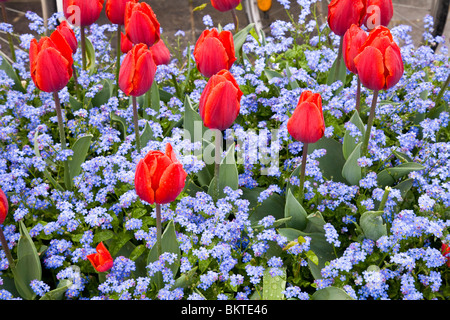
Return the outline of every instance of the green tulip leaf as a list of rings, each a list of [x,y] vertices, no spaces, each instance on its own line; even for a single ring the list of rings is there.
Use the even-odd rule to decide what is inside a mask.
[[[240,50],[243,45],[244,44],[248,34],[249,34],[250,30],[254,28],[254,23],[251,23],[244,28],[238,32],[233,36],[235,50],[235,54],[238,61],[240,58]]]
[[[69,161],[69,165],[70,177],[72,181],[75,177],[79,175],[81,171],[81,166],[84,162],[87,156],[90,146],[93,135],[86,135],[79,138],[74,144],[71,149],[73,150],[73,156]]]
[[[317,290],[311,297],[311,300],[354,300],[353,298],[346,293],[343,289],[335,287],[330,286],[322,289]]]
[[[102,105],[106,104],[113,94],[113,85],[110,79],[104,79],[102,82],[102,89],[98,92],[94,96],[91,101],[93,107],[99,107]]]
[[[263,275],[263,300],[283,300],[285,297],[283,293],[286,288],[286,271],[282,268],[283,274],[281,275],[277,275],[273,277],[270,273],[270,268],[266,268]]]
[[[50,291],[43,295],[39,300],[62,300],[64,296],[64,293],[72,286],[73,282],[69,280],[65,279],[62,279],[59,283],[56,289]]]
[[[371,240],[376,241],[381,237],[387,234],[387,229],[385,224],[383,224],[383,220],[381,216],[383,213],[383,211],[367,211],[362,214],[360,218],[360,226],[363,231],[366,238]]]
[[[96,71],[96,59],[95,50],[92,44],[92,43],[86,35],[85,39],[86,57],[86,67],[89,72],[91,75]]]
[[[341,55],[341,59],[339,65],[339,69],[336,74],[337,63],[338,65],[338,59],[339,57],[336,58],[329,72],[329,74],[327,80],[327,84],[330,85],[339,80],[342,82],[342,85],[345,85],[347,70],[343,57]]]
[[[152,129],[149,124],[149,122],[146,122],[144,129],[140,137],[140,141],[142,148],[146,147],[149,141],[156,139],[154,138]]]
[[[291,190],[288,190],[286,198],[285,213],[285,217],[292,217],[286,224],[287,227],[292,228],[299,230],[304,230],[306,226],[307,222],[307,214],[303,207],[292,194]]]
[[[406,162],[408,163],[403,163],[395,167],[387,168],[380,172],[377,176],[377,181],[380,188],[383,188],[387,186],[391,186],[398,180],[404,176],[408,175],[410,172],[423,170],[426,168],[422,165],[414,162]]]
[[[127,129],[126,120],[122,117],[116,114],[112,111],[110,113],[110,121],[112,126],[116,125],[118,126],[118,130],[120,131],[122,135],[122,139],[126,139],[125,138],[127,135]]]
[[[192,143],[202,141],[203,135],[208,129],[203,124],[203,122],[198,112],[194,110],[191,100],[187,95],[184,102],[184,114],[183,127],[186,132],[185,134],[189,134],[190,139]]]
[[[362,143],[361,142],[357,144],[352,152],[349,156],[342,169],[342,176],[352,185],[358,185],[360,180],[362,177],[362,170],[360,166],[359,167],[357,162],[358,160],[361,156],[361,147]]]
[[[0,61],[1,59],[0,70],[1,70],[5,71],[6,75],[12,80],[13,80],[14,84],[11,89],[24,93],[26,92],[17,73],[9,62],[7,57],[4,53],[0,51]]]
[[[346,161],[355,148],[357,144],[356,137],[351,136],[348,130],[345,133],[343,143],[343,150],[342,148],[344,159],[345,157]],[[359,136],[359,141],[361,141],[361,138],[364,137],[365,133],[365,129],[364,124],[361,119],[358,112],[356,111],[355,111],[350,120],[350,122],[357,126],[361,134],[360,138]]]
[[[221,160],[219,172],[219,199],[225,197],[226,195],[223,191],[225,187],[229,187],[234,190],[237,190],[239,186],[239,182],[238,171],[235,159],[235,148],[233,143],[228,150],[224,158]],[[208,190],[208,194],[214,195],[215,181],[215,177],[213,177]]]

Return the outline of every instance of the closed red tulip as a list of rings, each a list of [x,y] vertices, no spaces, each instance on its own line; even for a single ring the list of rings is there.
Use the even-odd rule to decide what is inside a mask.
[[[124,25],[124,19],[125,13],[126,3],[130,1],[131,1],[137,4],[138,0],[107,0],[106,4],[105,5],[105,12],[107,17],[111,22],[111,23],[119,25]]]
[[[170,52],[163,40],[161,40],[157,42],[157,43],[150,47],[150,51],[152,52],[154,60],[157,66],[158,65],[165,65],[169,64],[170,60]]]
[[[140,43],[136,45],[128,52],[123,61],[119,73],[119,87],[127,96],[140,96],[147,92],[150,88],[153,82],[157,67],[155,63],[151,52],[145,44]]]
[[[336,35],[343,36],[353,23],[358,26],[362,26],[363,19],[366,13],[366,0],[332,0],[328,6],[328,16],[327,20],[330,28]]]
[[[396,85],[404,73],[404,68],[402,59],[400,49],[394,41],[389,29],[383,26],[379,26],[370,32],[366,40],[360,49],[360,53],[355,57],[354,62],[356,67],[362,84],[366,87],[372,90],[386,90]]]
[[[294,139],[303,143],[314,143],[323,137],[325,129],[322,107],[322,99],[320,94],[305,90],[301,95],[296,108],[287,123],[287,130]]]
[[[343,41],[343,58],[345,63],[348,70],[357,75],[357,70],[354,62],[354,58],[359,54],[359,50],[363,43],[364,43],[368,36],[366,32],[356,25],[352,25],[347,31],[344,36]]]
[[[109,270],[113,267],[113,259],[110,253],[101,241],[97,246],[96,249],[96,253],[88,255],[87,258],[98,272],[105,272]]]
[[[447,267],[450,267],[450,246],[448,244],[444,244],[444,242],[441,247],[441,251],[442,255],[446,256],[447,261],[446,262]]]
[[[130,41],[135,44],[142,43],[151,46],[160,40],[160,25],[151,7],[147,3],[143,2],[141,3],[127,2],[125,12],[125,18],[124,22],[126,34]]]
[[[79,26],[88,26],[92,24],[97,21],[100,16],[103,6],[104,0],[63,0],[63,7],[64,15],[68,22],[74,25]]]
[[[34,38],[30,43],[30,48],[29,52],[31,77],[38,89],[47,92],[55,92],[60,90],[65,87],[72,76],[72,65],[73,63],[72,50],[66,41],[57,34],[53,38],[47,37],[42,37],[38,42]]]
[[[230,127],[239,114],[240,108],[240,100],[243,94],[232,74],[227,70],[221,70],[210,78],[201,95],[199,103],[199,112],[205,126],[211,129],[215,129],[224,130]]]
[[[70,47],[72,51],[72,53],[76,53],[78,45],[78,43],[74,32],[72,28],[71,28],[66,20],[63,20],[58,26],[54,32],[52,33],[51,37],[54,41],[53,37],[61,35]]]
[[[365,16],[363,20],[364,25],[370,30],[380,25],[386,26],[387,27],[391,20],[393,16],[393,10],[394,12],[392,0],[367,0],[367,11]]]
[[[182,164],[178,161],[171,145],[168,143],[166,147],[165,153],[158,151],[150,151],[144,158],[140,160],[136,168],[135,175],[135,187],[136,193],[142,200],[152,204],[164,204],[169,203],[175,200],[184,188],[187,175],[183,168]]]
[[[240,4],[241,0],[211,0],[211,3],[214,8],[219,11],[223,12],[231,10],[235,8]]]
[[[0,189],[0,224],[4,224],[3,223],[5,220],[8,213],[9,209],[8,201],[6,196],[2,189]]]
[[[233,37],[232,33],[229,31],[223,31],[219,33],[217,29],[215,28],[209,30],[204,30],[196,43],[194,50],[194,57],[196,61],[198,70],[206,77],[210,77],[223,69],[229,70],[236,60]]]

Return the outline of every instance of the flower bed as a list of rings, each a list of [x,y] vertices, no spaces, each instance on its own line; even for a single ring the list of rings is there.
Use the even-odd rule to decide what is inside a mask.
[[[233,36],[225,40],[207,24],[210,42],[204,39],[205,52],[197,53],[194,45],[183,49],[169,46],[171,58],[154,62],[143,57],[155,44],[138,45],[134,42],[157,41],[159,25],[153,28],[155,35],[135,33],[125,22],[121,56],[110,44],[117,31],[117,24],[97,25],[94,18],[86,27],[63,25],[74,32],[77,41],[65,55],[59,41],[52,38],[60,55],[35,56],[53,45],[41,45],[45,29],[41,18],[29,11],[31,34],[18,35],[21,49],[15,51],[15,62],[11,64],[3,54],[0,75],[0,187],[6,195],[0,202],[1,229],[9,249],[0,251],[0,299],[157,299],[161,300],[330,299],[448,299],[450,295],[449,224],[450,211],[449,158],[449,56],[442,37],[431,38],[432,21],[426,16],[426,41],[442,43],[435,53],[428,45],[414,46],[410,36],[411,28],[404,25],[385,30],[393,36],[389,46],[399,46],[400,61],[390,64],[389,57],[381,60],[399,79],[384,80],[380,88],[372,88],[376,59],[358,68],[359,76],[347,69],[340,54],[342,38],[310,16],[316,1],[304,1],[300,20],[274,22],[268,35],[255,33],[252,24],[235,31],[233,24],[222,27]],[[49,21],[49,34],[56,33],[56,14]],[[210,64],[207,54],[225,59]],[[150,54],[164,58],[166,50]],[[11,26],[2,23],[2,28],[11,33]],[[116,59],[121,59],[123,70],[119,70]]]

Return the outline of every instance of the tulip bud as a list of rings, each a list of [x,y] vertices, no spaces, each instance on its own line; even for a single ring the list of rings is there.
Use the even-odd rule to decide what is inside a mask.
[[[367,11],[365,16],[363,20],[363,24],[370,30],[378,26],[382,25],[387,27],[391,20],[393,16],[393,5],[392,0],[367,0]]]
[[[184,170],[182,165],[177,159],[171,145],[167,143],[165,154],[160,151],[150,151],[144,158],[140,160],[136,168],[135,175],[135,187],[136,193],[142,200],[152,204],[154,203],[161,204],[169,203],[175,200],[184,188],[187,174]]]
[[[107,17],[111,22],[111,23],[119,25],[124,25],[124,19],[125,13],[126,3],[130,1],[131,1],[137,4],[138,0],[107,0],[105,7],[105,12]]]
[[[301,95],[297,106],[287,124],[287,130],[294,139],[303,143],[314,143],[323,137],[325,129],[322,108],[322,100],[320,94],[305,90]]]
[[[366,13],[366,0],[332,0],[328,7],[328,16],[327,20],[330,28],[336,35],[343,36],[353,23],[358,26],[361,26],[364,17]]]
[[[236,60],[233,37],[231,31],[223,31],[219,33],[217,29],[214,28],[210,30],[204,30],[196,43],[194,50],[194,55],[197,65],[198,70],[206,77],[210,77],[223,69],[229,70]]]
[[[210,78],[201,95],[199,103],[199,112],[205,126],[211,129],[215,129],[224,130],[230,127],[239,114],[240,108],[240,99],[243,94],[232,74],[227,70],[222,70]]]
[[[130,41],[135,44],[142,43],[151,46],[160,40],[160,25],[151,7],[147,3],[143,2],[141,3],[127,2],[125,12],[124,24],[126,34]]]
[[[138,96],[142,95],[148,91],[152,85],[157,68],[151,52],[145,44],[140,43],[134,46],[127,54],[124,59],[120,68],[119,77],[119,87],[126,95],[133,96]]]
[[[150,51],[152,52],[154,60],[157,66],[158,65],[165,65],[169,64],[170,60],[170,52],[163,40],[161,40],[157,42],[157,43],[150,47]]]
[[[105,272],[109,270],[113,267],[113,260],[111,255],[107,249],[101,241],[97,246],[96,249],[97,252],[93,254],[87,255],[87,258],[98,272]]]
[[[386,90],[396,85],[404,73],[404,68],[402,59],[400,49],[394,41],[389,29],[383,26],[379,26],[370,32],[366,40],[360,49],[360,53],[355,57],[354,62],[362,84],[369,89],[374,90]]]
[[[100,16],[103,6],[104,0],[63,0],[63,7],[64,15],[68,22],[74,25],[79,26],[88,26],[92,24],[97,21]]]
[[[241,0],[211,0],[211,3],[214,8],[219,11],[224,12],[231,10],[235,8],[240,4]]]
[[[7,198],[4,192],[0,188],[0,224],[4,224],[3,223],[5,220],[8,213],[9,207]]]
[[[38,43],[36,39],[31,39],[29,52],[30,62],[30,68],[31,76],[37,88],[46,92],[55,92],[60,90],[65,87],[72,76],[72,63],[73,65],[72,51],[69,45],[59,33],[56,33],[52,38],[46,37],[42,37]]]
[[[352,25],[347,31],[344,36],[343,41],[343,58],[348,70],[357,75],[357,70],[354,63],[354,59],[359,52],[360,48],[367,38],[366,32],[356,25]]]

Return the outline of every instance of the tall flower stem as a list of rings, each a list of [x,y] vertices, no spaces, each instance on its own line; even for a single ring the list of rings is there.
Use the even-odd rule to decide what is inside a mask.
[[[117,53],[116,68],[116,72],[117,90],[117,97],[119,93],[118,78],[119,80],[120,67],[121,49],[121,25],[118,25],[117,34]]]
[[[233,20],[235,27],[235,32],[236,34],[239,30],[239,21],[237,16],[236,9],[232,9],[231,12]]]
[[[161,213],[161,205],[157,203],[156,204],[156,219],[157,237],[157,241],[156,246],[157,244],[157,250],[158,256],[159,258],[162,254],[162,232]]]
[[[139,154],[141,150],[140,142],[140,138],[138,121],[137,102],[135,96],[132,96],[133,113],[133,117],[135,132],[135,139],[136,147]]]
[[[361,83],[359,75],[357,75],[357,84],[356,101],[356,106],[355,108],[359,115],[360,112],[360,108],[361,92]]]
[[[82,64],[83,70],[86,70],[87,66],[86,55],[86,41],[85,28],[84,26],[80,26],[81,49],[82,51],[81,56],[82,54]]]
[[[0,226],[0,240],[1,246],[5,254],[8,261],[10,267],[14,275],[15,275],[15,265],[14,260],[10,251],[4,234],[1,225]]]
[[[362,157],[366,155],[370,138],[372,128],[375,115],[375,111],[379,92],[378,90],[374,90],[373,95],[372,103],[368,120],[365,134],[362,146],[361,147],[361,155]]]
[[[16,58],[15,49],[11,33],[8,33],[8,40],[10,48],[11,53],[11,57],[14,63],[15,61],[16,63]],[[0,2],[2,11],[3,19],[5,23],[8,23],[6,7],[4,2]]]
[[[305,177],[306,165],[308,150],[308,143],[304,143],[303,145],[302,156],[301,170],[299,180],[300,178],[299,193],[299,200],[300,204],[303,200],[304,196],[304,187]]]
[[[60,101],[57,90],[53,94],[54,99],[55,103],[55,107],[56,111],[60,138],[61,148],[63,150],[67,149],[65,132]],[[69,165],[68,161],[66,159],[64,162],[64,178],[67,191],[68,189],[69,191],[72,187],[72,182],[70,178]]]
[[[218,200],[220,192],[219,187],[219,176],[220,172],[221,152],[221,146],[222,134],[220,130],[216,128],[215,133],[215,168],[214,172],[215,186],[214,188],[215,200]]]
[[[338,79],[339,71],[341,66],[343,54],[342,55],[343,49],[343,42],[344,36],[340,37],[340,42],[339,46],[337,59],[336,63],[336,67],[334,71],[335,71],[335,80]]]

